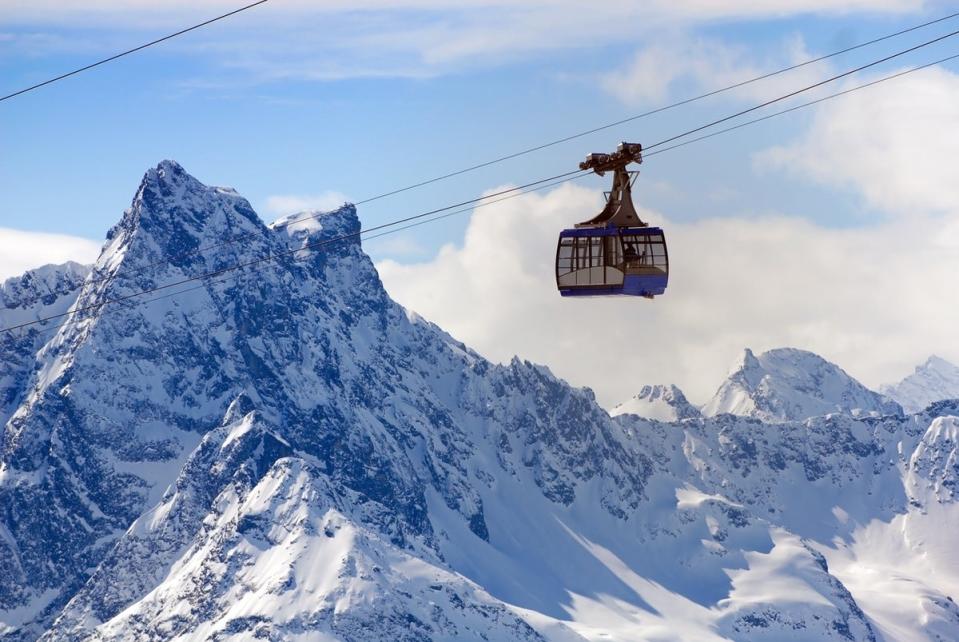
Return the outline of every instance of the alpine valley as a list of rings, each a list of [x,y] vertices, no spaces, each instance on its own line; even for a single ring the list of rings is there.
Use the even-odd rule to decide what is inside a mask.
[[[327,214],[304,213],[267,227],[235,190],[204,186],[171,160],[149,170],[94,266],[47,266],[6,282],[0,290],[0,327],[73,310],[74,314],[0,335],[0,640],[342,640],[347,641],[816,640],[959,640],[959,401],[940,400],[908,412],[814,354],[790,349],[743,355],[709,404],[696,409],[675,386],[646,387],[610,415],[587,389],[574,389],[542,367],[518,360],[497,366],[389,298],[358,239],[359,221],[352,205]],[[927,400],[920,384],[932,375],[910,382],[909,401]]]

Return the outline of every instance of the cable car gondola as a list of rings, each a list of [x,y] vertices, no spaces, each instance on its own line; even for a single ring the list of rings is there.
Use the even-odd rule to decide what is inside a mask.
[[[614,171],[612,190],[608,193],[606,206],[599,215],[560,232],[556,256],[556,280],[561,296],[629,295],[650,298],[664,293],[668,279],[668,257],[664,233],[661,228],[649,226],[639,218],[631,198],[632,183],[638,172],[630,172],[626,168],[631,162],[642,163],[641,144],[623,142],[613,154],[594,153],[578,166],[581,170],[591,169],[602,177],[608,171]]]

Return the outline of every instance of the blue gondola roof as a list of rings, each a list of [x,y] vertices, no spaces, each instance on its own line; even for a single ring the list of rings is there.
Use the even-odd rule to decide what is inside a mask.
[[[569,237],[593,237],[608,236],[631,235],[644,235],[663,234],[662,228],[656,227],[619,227],[611,225],[603,227],[593,227],[571,228],[565,229],[560,232],[560,238]]]

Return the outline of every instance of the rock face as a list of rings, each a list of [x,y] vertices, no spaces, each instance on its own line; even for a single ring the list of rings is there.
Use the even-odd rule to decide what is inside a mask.
[[[632,414],[651,419],[668,422],[700,417],[701,413],[698,409],[688,402],[682,391],[674,385],[646,385],[641,389],[640,393],[628,400],[614,407],[610,412],[611,416],[616,416],[624,414]]]
[[[959,417],[937,417],[931,424],[910,458],[906,484],[913,504],[924,505],[931,501],[943,504],[951,504],[959,493]]]
[[[11,327],[41,318],[62,314],[75,302],[81,285],[90,271],[90,267],[70,262],[59,266],[50,265],[29,271],[17,278],[10,278],[0,286],[0,327]],[[37,352],[63,320],[56,319],[43,326],[31,326],[0,334],[0,422],[5,423],[22,400],[24,387]]]
[[[901,408],[894,402],[868,389],[837,366],[810,352],[791,348],[783,348],[768,351],[757,356],[748,348],[730,370],[730,374],[711,400],[702,409],[707,417],[725,413],[758,418],[769,422],[798,421],[835,412],[856,415],[881,415],[901,413]]]
[[[89,274],[82,270],[53,299],[82,311],[62,327],[23,344],[4,343],[4,362],[28,349],[30,356],[4,384],[13,402],[0,441],[0,640],[318,639],[323,640],[823,640],[946,639],[959,630],[959,617],[950,598],[959,586],[950,545],[933,546],[934,534],[955,532],[959,524],[954,502],[956,405],[946,401],[910,417],[837,414],[774,424],[728,414],[669,423],[627,413],[612,419],[586,390],[573,389],[541,366],[519,361],[493,365],[438,328],[391,302],[355,236],[360,224],[353,208],[296,216],[289,225],[265,226],[235,191],[204,186],[169,160],[150,170]],[[897,603],[917,609],[894,609],[861,578],[872,577],[897,568]],[[678,413],[680,393],[663,387],[656,398]],[[159,288],[144,302],[107,303],[148,288]]]
[[[937,356],[932,356],[924,363],[916,367],[915,372],[896,384],[883,386],[881,392],[901,404],[904,409],[909,412],[919,412],[933,402],[949,399],[959,398],[959,367]]]

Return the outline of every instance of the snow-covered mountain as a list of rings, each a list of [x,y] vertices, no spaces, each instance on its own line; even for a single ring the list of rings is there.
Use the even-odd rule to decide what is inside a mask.
[[[651,419],[670,422],[684,419],[701,417],[700,411],[688,401],[682,391],[676,385],[646,385],[641,389],[640,393],[609,410],[612,417],[624,414],[632,414]]]
[[[44,317],[56,316],[65,312],[75,301],[81,285],[90,272],[90,267],[71,262],[58,266],[49,265],[27,272],[20,277],[8,279],[0,285],[0,327],[12,327]],[[35,354],[48,338],[53,327],[62,321],[53,319],[45,326],[31,326],[0,334],[0,353],[4,357],[0,363],[0,422],[5,423],[20,402]]]
[[[757,418],[768,422],[795,421],[836,412],[858,415],[880,415],[901,413],[901,409],[896,403],[867,388],[836,365],[811,352],[790,348],[769,350],[757,356],[747,348],[731,368],[729,376],[702,409],[706,417],[726,413]]]
[[[896,384],[882,386],[881,392],[896,401],[908,412],[917,412],[923,409],[931,403],[942,400],[959,398],[959,367],[939,357],[933,355],[924,363],[915,368],[915,372]]]
[[[518,360],[496,366],[389,298],[355,236],[315,252],[291,250],[354,233],[360,224],[351,206],[288,226],[266,227],[235,191],[202,185],[169,160],[150,170],[84,283],[63,288],[81,313],[55,332],[34,336],[30,359],[22,362],[23,343],[0,341],[2,362],[26,363],[12,381],[14,404],[0,441],[0,634],[3,640],[552,640],[954,640],[959,629],[959,572],[951,539],[959,524],[953,492],[959,458],[955,426],[959,403],[942,402],[909,417],[836,414],[774,424],[728,414],[666,423],[631,414],[609,417],[588,390],[572,388],[542,367]],[[146,304],[101,305],[111,299],[266,257],[274,260],[155,293]]]

